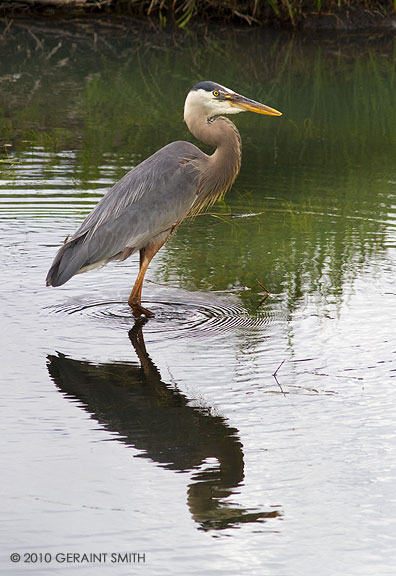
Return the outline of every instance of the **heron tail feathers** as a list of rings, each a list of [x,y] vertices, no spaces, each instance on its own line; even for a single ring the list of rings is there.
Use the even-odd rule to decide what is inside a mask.
[[[88,252],[86,243],[84,243],[84,237],[80,237],[65,243],[59,250],[46,277],[46,285],[55,287],[60,286],[67,282],[70,278],[79,272],[86,265],[88,258]]]

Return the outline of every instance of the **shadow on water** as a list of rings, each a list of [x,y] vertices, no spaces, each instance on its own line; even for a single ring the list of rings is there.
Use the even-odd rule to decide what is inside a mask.
[[[128,363],[106,363],[95,365],[61,355],[48,355],[48,370],[57,387],[68,398],[77,399],[85,410],[108,430],[119,433],[121,441],[143,452],[141,456],[149,458],[168,469],[183,472],[193,470],[187,496],[187,503],[192,517],[202,530],[216,530],[234,527],[242,523],[259,522],[280,516],[279,510],[274,509],[266,512],[246,509],[227,501],[242,483],[244,476],[244,456],[237,430],[229,426],[222,416],[213,414],[209,407],[190,407],[188,398],[174,387],[164,382],[159,371],[147,353],[143,335],[143,321],[138,321],[128,334],[140,362],[140,366]]]

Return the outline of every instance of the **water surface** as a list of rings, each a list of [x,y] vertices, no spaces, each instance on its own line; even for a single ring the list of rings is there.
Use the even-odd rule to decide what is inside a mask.
[[[56,553],[145,553],[145,563],[116,565],[119,575],[138,569],[147,574],[374,575],[393,575],[396,558],[395,380],[396,144],[394,38],[386,36],[295,38],[288,35],[215,28],[208,32],[167,35],[115,28],[111,33],[82,24],[61,29],[16,22],[3,37],[0,69],[1,115],[0,209],[2,342],[2,563],[11,574],[115,571],[110,559],[102,565],[55,562]],[[174,139],[191,139],[182,121],[183,100],[188,89],[200,79],[213,79],[284,112],[282,119],[240,114],[236,119],[244,144],[243,170],[229,195],[208,214],[184,223],[151,264],[143,292],[144,302],[157,313],[155,319],[135,324],[126,302],[139,265],[136,258],[79,276],[57,290],[44,288],[45,276],[55,252],[115,180],[161,146]],[[12,552],[50,553],[51,563],[10,564]]]

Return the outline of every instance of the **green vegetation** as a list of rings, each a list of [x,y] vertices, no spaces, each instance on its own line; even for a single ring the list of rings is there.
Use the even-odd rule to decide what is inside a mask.
[[[231,19],[236,20],[243,20],[249,24],[256,23],[289,23],[293,26],[302,25],[306,18],[337,19],[349,20],[357,14],[368,21],[370,15],[389,15],[396,9],[396,0],[371,1],[359,0],[352,2],[348,0],[225,0],[221,2],[210,0],[151,0],[151,2],[142,2],[130,0],[128,5],[132,6],[140,3],[145,9],[148,4],[147,14],[157,12],[163,22],[167,14],[171,14],[179,26],[184,27],[195,17],[214,18],[225,20]]]
[[[20,10],[25,14],[27,9],[34,10],[46,8],[51,10],[66,11],[72,13],[83,11],[110,14],[127,14],[133,16],[146,16],[156,18],[162,27],[171,22],[182,28],[199,21],[216,20],[224,22],[243,22],[250,24],[290,25],[294,27],[305,26],[322,26],[334,28],[349,26],[363,27],[377,25],[395,15],[396,7],[396,0],[224,0],[54,0],[16,0],[1,0],[0,9],[4,14],[10,13],[14,14]]]

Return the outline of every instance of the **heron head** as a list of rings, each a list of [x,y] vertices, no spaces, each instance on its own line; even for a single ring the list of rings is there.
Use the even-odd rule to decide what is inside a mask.
[[[190,91],[186,99],[184,111],[185,118],[193,110],[202,114],[206,115],[207,118],[222,114],[234,114],[245,111],[274,116],[281,116],[282,113],[265,105],[245,97],[219,84],[209,81],[197,83]]]

